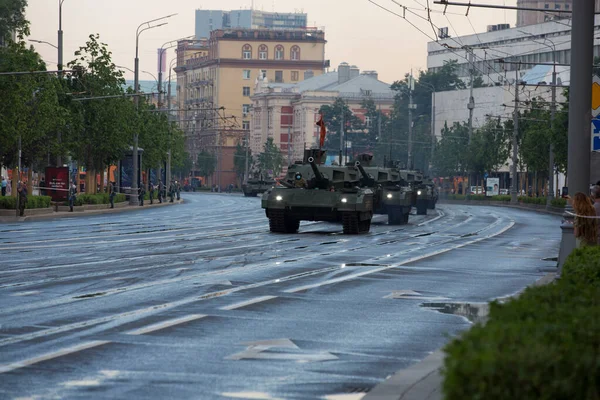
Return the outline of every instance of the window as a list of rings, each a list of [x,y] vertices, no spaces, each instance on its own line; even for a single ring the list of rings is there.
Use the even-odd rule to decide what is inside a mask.
[[[243,116],[246,117],[250,111],[251,104],[243,104],[242,107]]]
[[[261,70],[261,78],[264,79],[267,77],[267,70]]]
[[[544,4],[544,8],[547,9],[549,9],[549,4],[545,3],[547,4]]]
[[[299,79],[299,71],[292,71],[291,74],[291,80],[294,81],[298,81]]]
[[[247,79],[246,80],[250,79],[251,71],[249,70],[243,70],[243,79]]]
[[[242,129],[245,130],[249,130],[250,128],[250,121],[242,121]]]
[[[250,96],[250,87],[243,87],[243,96]]]
[[[266,45],[260,45],[259,48],[259,58],[260,60],[264,60],[268,59],[268,49]]]
[[[243,47],[242,52],[242,58],[245,59],[251,59],[252,57],[252,48],[249,44],[245,44]]]
[[[367,128],[371,128],[372,126],[372,120],[370,116],[365,116],[365,125]]]
[[[570,5],[569,4],[565,4],[565,8],[567,11],[570,7]]]
[[[275,48],[275,59],[278,60],[283,60],[284,58],[284,50],[283,46],[279,45],[278,44]]]
[[[275,71],[275,82],[278,83],[283,83],[283,71]]]
[[[560,10],[561,8],[560,4],[555,4],[555,9]]]
[[[293,46],[291,49],[291,51],[290,56],[291,60],[300,60],[300,50],[299,46]]]

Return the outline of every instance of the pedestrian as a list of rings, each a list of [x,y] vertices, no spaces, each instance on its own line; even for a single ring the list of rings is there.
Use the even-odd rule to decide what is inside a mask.
[[[2,177],[1,180],[1,194],[3,197],[6,196],[7,187],[8,183],[5,177]]]
[[[115,188],[115,182],[110,182],[109,185],[108,189],[109,191],[109,196],[110,208],[113,209],[114,209],[114,198],[116,197]]]
[[[175,190],[174,185],[176,185],[172,181],[169,187],[169,192],[170,202],[172,203],[174,202]]]
[[[158,200],[160,204],[162,204],[164,188],[164,184],[163,184],[161,179],[159,179],[158,188]]]
[[[155,189],[153,184],[150,181],[149,186],[149,195],[150,203],[152,206],[153,202],[154,194]]]
[[[45,196],[46,194],[46,189],[45,191],[46,184],[45,179],[46,178],[42,177],[40,182],[39,183],[40,194],[41,196]]]
[[[175,183],[175,187],[177,200],[179,200],[181,199],[180,194],[181,190],[181,186],[179,182],[177,180]]]
[[[17,189],[19,200],[19,214],[20,216],[24,216],[24,211],[26,206],[27,200],[27,186],[25,182],[18,181]]]
[[[145,192],[144,185],[142,182],[142,184],[138,190],[139,198],[139,205],[142,206],[144,205],[144,200]]]
[[[581,192],[577,192],[572,200],[569,195],[568,199],[572,204],[575,212],[574,225],[574,235],[576,239],[576,247],[595,245],[598,243],[598,221],[596,218],[596,211],[589,197],[585,194]]]
[[[596,219],[598,231],[598,245],[600,245],[600,186],[600,182],[597,183],[599,184],[595,186],[594,191],[594,206],[596,214],[596,215],[599,219]]]
[[[70,209],[69,212],[73,212],[77,194],[77,187],[75,183],[76,182],[73,182],[69,190],[69,196],[68,201],[69,199],[69,205]]]

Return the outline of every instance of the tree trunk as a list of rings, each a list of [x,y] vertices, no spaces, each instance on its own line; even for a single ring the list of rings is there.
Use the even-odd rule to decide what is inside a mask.
[[[100,173],[100,192],[103,193],[104,193],[105,189],[105,183],[106,169],[103,167]]]
[[[17,195],[17,185],[19,178],[18,174],[19,173],[15,174],[15,171],[17,171],[17,167],[15,165],[12,170],[11,189],[11,197],[16,197]]]
[[[76,189],[78,194],[81,193],[80,186],[80,179],[79,166],[77,166],[76,171],[75,177],[75,181]]]
[[[27,176],[27,192],[29,195],[33,195],[33,181],[32,183],[33,170],[32,166],[29,166]]]
[[[534,173],[534,189],[532,190],[534,197],[538,197],[538,173],[536,170]]]
[[[150,169],[147,169],[146,172],[146,180],[144,186],[145,184],[145,191],[148,192],[150,179]]]

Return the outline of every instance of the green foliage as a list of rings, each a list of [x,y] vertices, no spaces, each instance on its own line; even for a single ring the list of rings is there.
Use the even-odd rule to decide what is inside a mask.
[[[26,209],[45,208],[46,208],[50,207],[51,203],[51,197],[49,196],[28,196],[27,198]]]
[[[280,151],[274,143],[273,138],[268,138],[263,148],[263,152],[258,155],[258,162],[259,168],[263,171],[273,171],[273,176],[277,176],[280,174],[283,163],[283,157]]]
[[[487,171],[492,172],[498,171],[506,161],[509,155],[509,146],[508,148],[509,139],[512,133],[506,129],[506,126],[501,124],[500,121],[488,120],[481,128],[477,129],[474,133],[466,155],[469,167],[469,171],[482,174]]]
[[[2,197],[0,197],[0,209],[16,209],[16,197],[6,196]]]
[[[547,201],[546,197],[534,197],[520,196],[519,198],[518,196],[518,201],[522,203],[529,204],[545,205]]]
[[[248,160],[247,164],[249,169],[253,164],[253,158],[250,149],[245,147],[240,144],[238,144],[235,151],[234,156],[234,169],[238,178],[238,179],[242,180],[244,176],[246,169],[246,153]]]
[[[444,378],[443,391],[447,400],[464,399],[522,400],[535,399],[598,399],[600,392],[598,377],[600,373],[600,285],[600,247],[575,250],[566,261],[561,279],[556,283],[526,289],[522,295],[504,304],[492,302],[488,323],[484,326],[478,324],[445,347],[446,355],[443,372]]]
[[[442,133],[441,138],[436,147],[434,161],[434,169],[439,176],[451,176],[463,174],[467,168],[468,127],[463,123],[461,124],[456,122],[450,127],[445,123]]]
[[[566,207],[567,202],[566,199],[560,198],[553,198],[551,202],[551,204],[553,207],[562,208]]]
[[[76,196],[75,206],[89,205],[108,204],[110,203],[109,194],[105,193],[101,193],[99,194],[80,194]],[[126,195],[121,193],[117,193],[114,200],[115,203],[124,202],[127,200]],[[68,206],[68,201],[63,204]]]
[[[16,32],[17,37],[19,40],[23,40],[25,36],[29,36],[29,22],[25,16],[25,11],[28,4],[26,0],[2,0],[0,3],[0,43],[10,41],[12,32]]]
[[[215,172],[217,160],[215,155],[203,149],[198,155],[196,164],[196,168],[201,176],[208,177],[212,176]]]
[[[321,107],[319,111],[323,116],[327,128],[327,132],[324,145],[324,149],[328,150],[330,154],[337,154],[340,148],[340,131],[343,114],[344,126],[344,130],[346,135],[346,139],[350,141],[349,136],[353,132],[363,131],[363,122],[357,117],[353,113],[343,99],[337,98],[332,105],[325,105]]]

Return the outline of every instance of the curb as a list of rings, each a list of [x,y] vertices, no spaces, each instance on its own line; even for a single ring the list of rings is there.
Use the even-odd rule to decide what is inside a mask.
[[[175,200],[174,203],[166,202],[160,203],[156,203],[152,205],[148,204],[143,206],[132,206],[128,205],[119,207],[115,204],[115,208],[113,209],[107,207],[100,209],[76,210],[73,212],[63,211],[53,212],[37,215],[33,215],[21,217],[0,217],[0,223],[28,222],[32,222],[40,220],[71,217],[80,217],[107,214],[111,214],[144,209],[172,206],[185,203],[183,199],[179,200]]]
[[[361,399],[364,400],[443,400],[443,395],[442,391],[443,377],[441,374],[445,355],[442,349],[438,349],[418,363],[397,372],[383,382],[377,385]],[[557,273],[548,273],[529,286],[541,286],[546,285],[554,281],[557,277]],[[520,291],[515,294],[498,299],[506,300],[517,297],[523,292]]]
[[[504,207],[518,209],[528,211],[532,211],[550,215],[563,216],[565,210],[557,208],[554,208],[550,210],[546,209],[545,206],[539,207],[534,207],[538,205],[533,205],[529,206],[522,204],[514,205],[510,203],[502,202],[497,202],[473,201],[451,200],[443,199],[439,199],[437,204],[445,204],[450,205],[454,204],[458,205],[477,206],[483,206]]]

